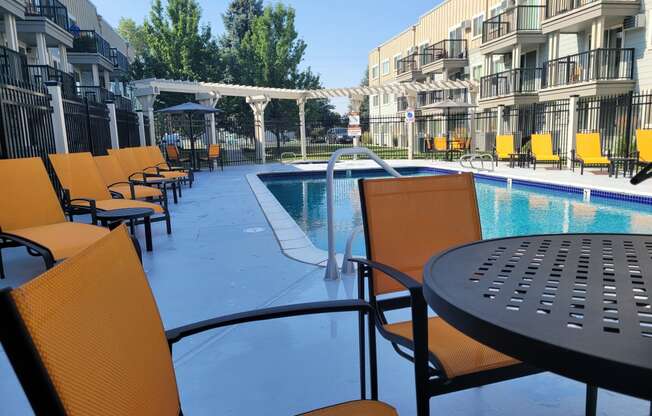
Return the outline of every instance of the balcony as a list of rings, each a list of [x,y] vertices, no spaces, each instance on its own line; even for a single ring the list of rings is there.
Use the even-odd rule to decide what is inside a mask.
[[[542,81],[540,97],[548,99],[567,98],[569,94],[583,96],[599,96],[617,94],[623,94],[631,91],[634,85],[633,75],[634,67],[634,48],[618,49],[610,49],[602,48],[588,51],[545,62],[542,69]]]
[[[481,52],[485,54],[490,53],[505,53],[511,51],[512,47],[517,44],[523,45],[545,43],[546,38],[541,31],[541,24],[545,14],[545,6],[536,6],[526,5],[512,7],[504,12],[489,19],[483,22]]]
[[[73,75],[47,65],[27,65],[27,70],[30,81],[36,85],[44,84],[47,82],[57,82],[61,85],[63,96],[67,98],[73,98],[76,94],[76,84]]]
[[[4,47],[0,47],[0,76],[3,78],[21,81],[28,81],[27,73],[25,69],[27,65],[27,59],[25,55]]]
[[[103,104],[107,101],[114,101],[115,97],[113,93],[103,87],[99,86],[85,86],[81,85],[77,87],[77,95],[82,98],[87,98],[90,103]]]
[[[94,30],[78,30],[73,33],[74,37],[72,48],[68,50],[68,57],[71,64],[82,67],[96,64],[108,71],[113,71],[115,67],[112,56],[110,44]]]
[[[545,18],[542,23],[542,33],[546,34],[559,30],[566,32],[578,32],[584,27],[588,26],[594,19],[601,17],[607,17],[616,20],[639,13],[640,9],[640,0],[548,0],[546,4],[546,13]]]
[[[421,71],[424,75],[432,73],[441,73],[445,71],[459,69],[468,65],[468,52],[467,41],[464,39],[446,39],[426,48],[424,52],[421,56]]]
[[[421,72],[420,68],[421,64],[422,55],[415,53],[397,61],[396,76],[396,81],[403,82],[408,82],[417,81],[425,79],[425,77]]]
[[[69,24],[68,10],[62,3],[57,0],[42,1],[38,2],[34,0],[27,0],[25,3],[24,20],[18,20],[16,24],[19,40],[33,46],[37,45],[35,33],[45,34],[46,45],[49,47],[58,47],[61,43],[67,47],[72,46],[72,35],[68,32]]]
[[[127,57],[123,54],[116,48],[110,48],[111,59],[115,70],[127,74],[129,71],[129,61]]]
[[[517,68],[482,77],[480,83],[480,98],[479,103],[484,107],[493,107],[499,105],[508,105],[506,106],[534,103],[538,101],[538,91],[541,87],[542,68]]]

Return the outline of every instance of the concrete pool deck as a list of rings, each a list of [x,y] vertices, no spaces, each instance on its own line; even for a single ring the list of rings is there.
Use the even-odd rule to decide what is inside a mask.
[[[260,307],[330,299],[353,298],[356,293],[354,279],[347,277],[335,282],[324,282],[322,268],[295,261],[285,256],[249,185],[247,174],[318,169],[318,165],[271,165],[227,167],[224,172],[199,172],[195,187],[186,190],[179,204],[171,207],[173,234],[167,237],[161,224],[153,224],[154,252],[144,254],[143,262],[166,328],[216,316]],[[174,360],[184,413],[188,415],[285,415],[356,398],[358,394],[356,320],[352,313],[280,320],[215,331],[182,342],[174,352]],[[584,387],[579,383],[546,373],[521,379],[433,398],[431,402],[433,415],[563,415],[581,415],[584,408]],[[411,364],[397,355],[388,343],[379,338],[379,376],[380,398],[395,406],[402,415],[414,415],[414,390]],[[3,352],[0,352],[0,416],[30,414],[29,406]],[[0,286],[17,286],[42,272],[42,262],[18,249],[3,250],[8,279],[0,281]],[[648,403],[602,390],[599,397],[599,414],[637,416],[648,415]],[[450,167],[454,165],[419,161],[399,161],[396,165]],[[343,162],[338,168],[365,167],[366,162]],[[652,194],[652,184],[645,183],[641,190]],[[626,180],[618,179],[617,189],[626,189]],[[541,169],[542,174],[555,173]]]

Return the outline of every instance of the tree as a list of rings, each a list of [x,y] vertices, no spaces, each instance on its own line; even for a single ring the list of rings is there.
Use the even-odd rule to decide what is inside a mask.
[[[141,57],[144,53],[147,47],[146,34],[143,25],[138,25],[132,18],[120,18],[117,28],[117,32],[122,38],[128,42],[130,51],[135,57]]]

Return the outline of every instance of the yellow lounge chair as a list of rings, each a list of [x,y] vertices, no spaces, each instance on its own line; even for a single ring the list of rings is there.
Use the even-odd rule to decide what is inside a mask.
[[[574,172],[575,165],[579,164],[581,168],[581,174],[583,175],[585,166],[590,166],[603,168],[604,167],[609,168],[610,164],[609,154],[606,158],[602,153],[601,148],[600,133],[576,133],[576,149],[572,149],[572,167]]]
[[[115,155],[108,155],[106,156],[96,156],[93,158],[103,180],[110,192],[117,194],[119,197],[129,199],[145,199],[149,200],[156,199],[163,204],[168,199],[164,197],[166,188],[161,189],[151,186],[141,185],[130,182],[128,176],[123,170]]]
[[[442,136],[438,136],[440,137],[435,137],[433,141],[434,145],[434,154],[435,156],[443,154],[445,157],[445,159],[448,159],[449,151],[447,138]]]
[[[652,130],[648,129],[636,129],[636,134],[637,165],[646,165],[652,162]]]
[[[165,221],[167,234],[171,234],[171,222],[169,212],[161,205],[145,201],[117,198],[113,198],[102,178],[98,169],[90,153],[74,153],[70,154],[51,154],[49,158],[60,182],[66,193],[65,202],[69,215],[90,214],[95,224],[97,220],[97,211],[105,211],[129,208],[148,208],[154,210],[154,215],[151,219],[152,222]]]
[[[238,324],[307,315],[348,312],[356,314],[361,321],[366,314],[373,316],[369,304],[358,300],[347,300],[283,306],[244,312],[214,318],[166,331],[146,275],[124,227],[120,226],[110,234],[68,261],[17,288],[0,290],[1,343],[36,415],[97,415],[177,416],[183,414],[172,355],[173,346],[180,341],[197,334]],[[366,400],[360,399],[306,413],[313,416],[355,415],[368,416],[397,416],[396,410],[388,404],[375,400]],[[214,394],[210,380],[193,380],[196,384],[205,386],[207,393]],[[366,360],[361,353],[360,363],[361,375],[366,370],[363,364]],[[361,379],[361,392],[366,390],[365,380]],[[243,397],[253,393],[246,390]],[[284,341],[279,333],[279,343]]]
[[[190,179],[191,176],[189,171],[174,170],[166,169],[161,166],[157,166],[152,157],[151,151],[144,147],[135,147],[123,149],[121,151],[132,154],[140,169],[145,172],[159,175],[169,180],[175,180],[180,184],[184,182],[188,182],[192,188],[192,182]]]
[[[562,159],[559,155],[559,148],[556,155],[553,151],[552,137],[550,133],[546,133],[544,134],[532,134],[531,139],[531,145],[533,168],[536,169],[538,163],[553,163],[558,165],[559,169],[562,169]]]
[[[516,153],[514,145],[514,139],[513,135],[497,135],[496,138],[496,144],[494,148],[494,153],[496,161],[496,167],[499,161],[512,160],[510,155]]]
[[[0,198],[0,278],[4,278],[4,270],[1,253],[2,248],[25,246],[30,253],[41,255],[47,268],[52,267],[56,262],[72,256],[108,233],[108,229],[92,225],[67,221],[49,177],[40,158],[0,160],[0,175],[3,179],[3,191],[4,197]]]

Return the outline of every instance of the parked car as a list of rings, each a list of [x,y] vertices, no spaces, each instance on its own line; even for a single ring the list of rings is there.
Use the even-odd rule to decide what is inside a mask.
[[[326,139],[329,144],[349,144],[353,143],[353,139],[350,135],[349,137],[347,128],[341,127],[337,128],[332,128],[328,130],[327,134]]]

